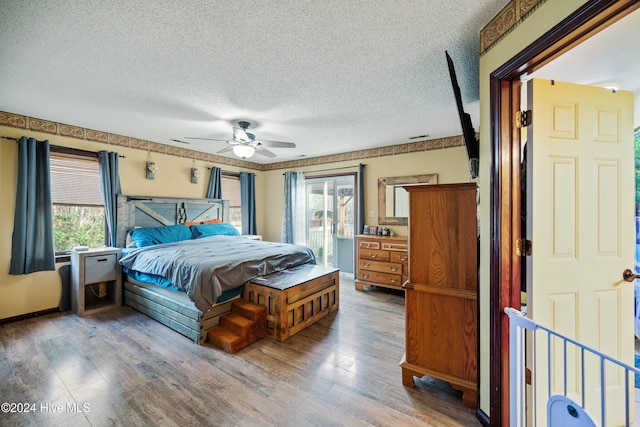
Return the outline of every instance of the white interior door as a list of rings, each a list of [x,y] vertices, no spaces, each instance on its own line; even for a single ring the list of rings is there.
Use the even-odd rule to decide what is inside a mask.
[[[530,159],[531,183],[529,192],[532,248],[530,280],[527,286],[529,316],[541,324],[625,363],[633,366],[633,284],[622,280],[622,271],[628,268],[633,269],[634,253],[634,159],[633,136],[633,93],[624,91],[613,92],[602,88],[535,79],[528,82],[527,100],[533,119],[527,130],[527,155]],[[567,363],[566,378],[562,372],[563,349],[553,344],[550,353],[551,370],[546,370],[547,350],[545,343],[537,343],[534,376],[545,380],[535,391],[537,425],[546,423],[546,404],[549,397],[546,379],[551,372],[551,394],[563,394],[565,385],[568,396],[580,403],[583,394],[586,400],[585,407],[596,421],[600,420],[600,366],[592,360],[585,360],[585,388],[583,393],[580,373],[580,354],[569,351],[566,355]],[[624,425],[624,376],[620,370],[606,369],[606,425]],[[633,380],[630,395],[633,401]]]

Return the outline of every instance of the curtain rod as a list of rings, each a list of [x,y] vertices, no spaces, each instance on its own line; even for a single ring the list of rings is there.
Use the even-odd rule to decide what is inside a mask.
[[[0,138],[14,141],[18,142],[21,139],[17,138],[3,136],[0,136]],[[37,141],[40,142],[42,141]]]
[[[98,154],[97,153],[99,152],[88,151],[90,150],[84,150],[67,147],[54,145],[50,145],[50,147],[73,150],[78,151],[84,151],[88,153]],[[11,140],[18,142],[20,140],[17,138],[2,136],[0,136],[0,138],[4,139]],[[126,158],[126,156],[122,155],[119,154],[118,157],[121,158]]]
[[[66,152],[70,154],[78,153],[95,154],[97,155],[100,152],[96,152],[88,150],[79,149],[68,147],[55,145],[51,144],[50,146],[51,148],[55,148],[59,150],[64,153]],[[118,155],[119,158],[126,158],[126,156],[119,154]],[[100,150],[103,151],[107,151],[105,150]]]
[[[225,174],[227,175],[238,174],[241,172],[236,172],[228,171],[224,170],[218,166],[203,166],[207,169],[211,169],[215,167],[217,167],[221,169],[221,172],[224,176]]]
[[[331,168],[319,170],[307,171],[301,171],[304,173],[314,173],[325,172],[329,171],[345,169],[354,168],[361,166],[367,166],[364,164],[360,163],[357,165],[350,166]]]

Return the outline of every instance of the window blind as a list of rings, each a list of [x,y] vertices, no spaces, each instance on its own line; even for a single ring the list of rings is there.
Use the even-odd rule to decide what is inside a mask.
[[[103,206],[104,202],[100,190],[99,165],[97,159],[84,158],[77,156],[52,152],[50,155],[50,163],[52,202],[54,204],[93,206]]]
[[[229,208],[237,208],[241,206],[240,189],[240,182],[239,177],[235,176],[228,176],[222,175],[222,198],[228,200],[229,200]]]

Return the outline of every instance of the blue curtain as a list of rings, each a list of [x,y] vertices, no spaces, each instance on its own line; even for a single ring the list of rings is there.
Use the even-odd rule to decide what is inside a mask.
[[[242,234],[248,235],[257,234],[255,200],[255,173],[240,172],[240,186],[241,198]]]
[[[357,206],[356,208],[357,212],[356,233],[362,234],[364,229],[365,221],[364,191],[364,170],[365,164],[360,163],[358,167],[357,184]],[[359,266],[357,261],[354,264],[354,279],[358,277],[358,270]]]
[[[55,258],[53,238],[53,222],[50,177],[50,147],[48,141],[40,142],[32,138],[23,137],[18,140],[18,173],[11,258],[9,273],[17,275],[41,271],[55,271]]]
[[[365,223],[364,190],[364,170],[365,164],[360,163],[358,167],[357,198],[357,222],[356,226],[357,233],[362,234]]]
[[[295,234],[294,227],[294,213],[297,179],[297,172],[284,172],[284,209],[282,231],[281,239],[283,243],[294,243]]]
[[[107,225],[105,232],[105,245],[115,247],[117,244],[116,219],[117,205],[116,195],[120,194],[121,190],[119,176],[118,153],[114,152],[108,152],[103,150],[98,152],[101,188],[105,206],[105,217]]]
[[[208,189],[206,195],[207,198],[222,199],[222,195],[221,168],[217,167],[211,167],[211,174]]]

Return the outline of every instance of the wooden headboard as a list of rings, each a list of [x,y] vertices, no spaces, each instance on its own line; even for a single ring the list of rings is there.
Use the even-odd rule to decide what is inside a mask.
[[[201,198],[155,197],[151,196],[117,195],[117,247],[125,247],[127,231],[135,227],[154,227],[179,224],[186,222],[203,221],[219,219],[224,222],[228,221],[228,200]]]

